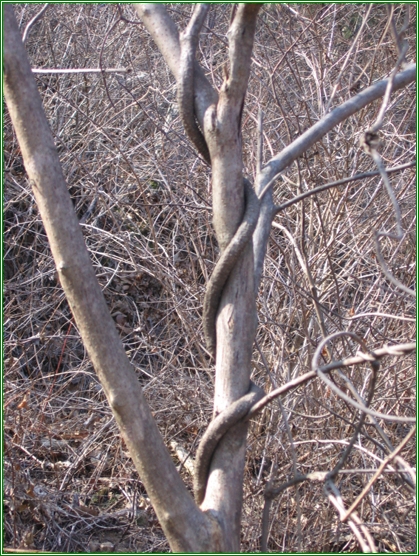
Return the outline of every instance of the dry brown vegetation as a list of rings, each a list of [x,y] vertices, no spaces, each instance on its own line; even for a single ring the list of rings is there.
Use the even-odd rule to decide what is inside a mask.
[[[129,72],[40,75],[36,77],[70,191],[96,273],[125,346],[167,444],[191,457],[212,413],[213,372],[204,348],[201,324],[202,298],[218,252],[212,226],[210,175],[187,141],[177,114],[175,82],[131,7],[101,4],[52,5],[30,32],[26,45],[33,68],[129,68]],[[29,186],[14,132],[6,113],[4,129],[4,455],[5,546],[65,552],[167,552],[169,548],[118,431],[82,343],[57,276],[39,213]],[[310,370],[313,353],[322,338],[342,329],[358,333],[371,350],[412,341],[415,336],[415,303],[384,277],[374,251],[374,231],[395,229],[394,211],[378,175],[327,190],[278,213],[272,230],[258,302],[259,326],[254,355],[254,379],[268,391]],[[258,22],[251,77],[243,119],[244,164],[248,176],[256,171],[257,109],[264,111],[264,159],[270,158],[325,115],[333,91],[332,108],[391,72],[398,56],[390,33],[385,33],[388,15],[385,5],[374,5],[362,33],[357,37],[367,5],[276,5],[264,6]],[[251,425],[245,481],[242,551],[259,551],[264,487],[273,469],[275,487],[299,474],[332,470],[353,434],[358,413],[320,381],[311,381],[269,405]],[[355,552],[360,548],[324,492],[322,482],[311,481],[286,489],[271,502],[269,546],[270,551]],[[381,102],[377,101],[345,121],[284,172],[275,190],[278,205],[313,187],[377,168],[370,157],[359,148],[359,136],[375,121]],[[365,497],[358,511],[381,552],[415,552],[415,504],[411,473],[384,472]],[[414,290],[416,266],[415,167],[389,174],[406,231],[402,241],[380,240],[385,258],[396,278]],[[410,86],[392,95],[382,132],[381,154],[387,169],[415,161],[415,88]],[[414,356],[410,355],[383,357],[371,408],[382,413],[412,417],[416,409]],[[390,450],[374,423],[367,420],[345,465],[346,471],[335,480],[346,507],[350,506]],[[222,45],[229,21],[229,8],[213,6],[201,36],[200,61],[216,87],[220,87],[225,53]],[[334,375],[336,384],[350,394],[347,377],[359,394],[365,397],[371,373],[368,364],[347,368]],[[410,430],[410,425],[378,420],[382,432],[395,449]],[[324,362],[353,355],[359,346],[346,337],[329,345]],[[22,31],[41,6],[20,4],[14,7]],[[169,10],[181,29],[191,7],[174,3]],[[415,42],[416,15],[412,8],[407,59],[411,60]],[[401,454],[408,468],[415,468],[414,438]],[[184,480],[191,485],[188,460],[179,463]],[[405,13],[398,5],[395,20],[400,27]]]

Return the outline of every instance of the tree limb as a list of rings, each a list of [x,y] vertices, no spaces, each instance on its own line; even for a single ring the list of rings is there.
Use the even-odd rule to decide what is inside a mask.
[[[23,34],[22,39],[24,45],[34,24],[41,19],[47,9],[49,5],[47,2],[34,17],[30,20],[26,26]]]
[[[388,80],[383,80],[374,84],[336,108],[315,124],[268,162],[257,177],[256,190],[260,196],[266,188],[271,188],[275,180],[283,170],[289,166],[299,157],[331,130],[343,121],[367,105],[383,96],[386,92]],[[253,243],[255,266],[255,287],[258,288],[260,283],[267,243],[270,233],[272,219],[275,213],[275,208],[271,195],[265,195],[261,204],[261,216],[253,238]],[[416,64],[410,64],[404,71],[395,76],[393,84],[393,92],[405,87],[416,79]]]
[[[366,106],[384,95],[386,91],[388,80],[382,80],[372,85],[333,110],[310,128],[266,164],[262,171],[263,177],[263,187],[278,174],[286,168],[326,134],[343,121]],[[409,64],[409,66],[402,72],[395,76],[392,90],[396,91],[405,87],[416,80],[416,64]]]
[[[4,5],[5,32],[4,41],[4,92],[8,109],[15,128],[25,165],[44,224],[60,279],[85,345],[105,392],[123,437],[155,509],[160,522],[174,551],[214,551],[214,522],[199,510],[182,481],[164,444],[138,382],[135,372],[127,357],[93,270],[90,260],[61,169],[59,159],[20,35],[11,5]]]
[[[164,5],[160,4],[134,4],[134,7],[157,46],[177,82],[179,78],[180,58],[180,51],[179,34],[175,24],[169,15]],[[195,60],[194,67],[194,86],[195,108],[196,115],[201,129],[204,129],[203,121],[205,113],[209,106],[217,102],[218,95],[207,79],[200,65]]]
[[[209,8],[209,4],[197,4],[194,12],[189,23],[180,36],[181,53],[180,58],[180,66],[178,76],[178,94],[177,94],[179,110],[183,125],[186,133],[193,144],[209,166],[211,166],[210,154],[204,137],[196,122],[194,104],[195,89],[194,84],[194,72],[195,54],[199,39],[199,34]]]
[[[247,421],[251,419],[275,398],[281,396],[315,378],[317,375],[315,371],[310,371],[288,382],[284,385],[272,391],[263,398],[252,407],[245,419]],[[408,343],[392,346],[387,346],[374,351],[374,357],[378,360],[385,356],[403,356],[416,350],[416,343]],[[319,368],[324,373],[328,373],[335,369],[364,363],[366,361],[365,354],[359,354],[346,358],[342,360],[334,361]]]

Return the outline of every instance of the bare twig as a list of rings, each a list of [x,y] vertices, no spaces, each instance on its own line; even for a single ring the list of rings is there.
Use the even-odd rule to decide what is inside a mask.
[[[34,24],[38,21],[39,21],[46,11],[49,5],[47,2],[40,10],[28,23],[25,28],[24,32],[22,36],[22,41],[24,45]]]
[[[367,349],[364,342],[358,335],[348,331],[343,331],[331,335],[322,341],[317,348],[312,361],[312,368],[323,381],[340,397],[353,406],[369,415],[386,420],[406,423],[410,422],[415,423],[417,418],[402,417],[380,413],[367,408],[367,407],[356,402],[349,397],[330,380],[326,377],[324,373],[318,366],[318,360],[322,353],[324,346],[331,340],[343,335],[347,335],[359,342],[362,346],[364,350],[368,351],[368,354],[363,353],[364,360],[370,362],[374,370],[378,362],[374,353]]]
[[[341,518],[343,522],[347,520],[356,509],[364,498],[372,486],[377,480],[380,476],[386,467],[403,449],[416,432],[416,427],[414,426],[395,450],[385,458],[385,459],[380,465],[376,472],[350,507]]]
[[[416,298],[416,292],[408,287],[397,279],[394,276],[390,271],[382,254],[380,245],[379,238],[382,234],[380,232],[376,232],[374,237],[376,250],[375,249],[377,259],[386,278],[398,288],[408,294],[411,298]]]
[[[316,373],[320,370],[323,374],[330,372],[335,369],[360,364],[365,363],[366,359],[365,354],[361,354],[347,358],[343,360],[333,362],[318,368],[314,371],[311,371],[304,374],[269,393],[256,404],[252,408],[246,418],[248,420],[252,418],[274,399],[300,386],[316,377]],[[387,346],[374,351],[374,358],[377,360],[385,356],[403,356],[416,350],[416,343],[410,343],[408,344],[402,344],[394,346]],[[358,409],[365,410],[362,406],[356,408]]]
[[[384,122],[384,116],[389,104],[391,93],[393,88],[394,78],[405,59],[408,48],[408,42],[402,39],[402,35],[407,28],[409,23],[410,10],[408,4],[406,4],[405,21],[403,27],[399,33],[397,31],[394,19],[394,6],[391,6],[390,16],[392,34],[396,42],[396,45],[399,52],[398,58],[389,78],[386,90],[379,113],[376,120],[369,130],[369,132],[375,134],[380,130]]]
[[[273,462],[271,469],[269,478],[265,486],[264,493],[264,504],[262,517],[261,536],[261,551],[265,554],[267,551],[267,546],[269,534],[269,520],[270,510],[274,497],[272,494],[273,485],[276,475],[278,468],[277,463]]]
[[[340,83],[340,81],[348,63],[350,61],[352,53],[357,44],[359,39],[361,36],[373,6],[373,4],[366,7],[366,12],[363,18],[362,23],[358,31],[356,36],[353,41],[351,46],[346,55],[345,60],[340,69],[340,71],[333,88],[330,97],[326,106],[325,111],[328,112],[332,102],[333,102],[336,92]]]
[[[357,515],[353,514],[348,524],[355,536],[364,552],[369,552],[376,553],[377,551],[374,541],[372,537],[365,526]],[[342,521],[345,511],[344,504],[340,493],[333,481],[329,480],[325,484],[324,489],[330,501],[335,507],[338,510],[341,521]]]
[[[282,211],[291,206],[313,195],[329,189],[355,181],[361,180],[370,177],[376,176],[381,174],[380,170],[379,171],[367,172],[326,184],[312,189],[275,207],[275,213]],[[393,168],[386,169],[386,173],[391,173],[401,171],[408,168],[416,166],[416,160]]]
[[[132,68],[86,68],[64,69],[58,69],[32,68],[32,73],[37,74],[74,74],[97,73],[128,73],[132,72]]]

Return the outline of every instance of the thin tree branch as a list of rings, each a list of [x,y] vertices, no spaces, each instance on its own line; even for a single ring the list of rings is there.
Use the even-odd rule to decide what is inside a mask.
[[[366,12],[363,18],[362,23],[358,31],[356,36],[353,41],[352,44],[345,57],[345,59],[340,69],[340,71],[327,104],[325,111],[328,112],[337,90],[342,76],[351,57],[353,51],[364,29],[373,6],[373,3],[366,7]]]
[[[108,68],[104,69],[98,68],[87,68],[65,69],[56,69],[32,68],[32,74],[73,74],[96,73],[128,73],[132,72],[132,68]]]
[[[271,196],[264,193],[270,189],[281,172],[290,165],[300,156],[332,129],[350,116],[380,97],[384,95],[388,84],[388,80],[383,80],[374,84],[336,108],[315,124],[267,163],[257,177],[256,188],[260,198],[264,196],[261,206],[259,222],[253,237],[255,281],[255,288],[258,289],[262,274],[267,244],[270,233],[272,219],[275,213],[275,207]],[[410,64],[404,71],[395,76],[393,86],[393,92],[405,87],[416,79],[416,64]]]
[[[273,462],[270,475],[265,487],[264,492],[264,505],[262,517],[261,538],[261,553],[267,553],[267,548],[269,533],[269,518],[270,510],[274,496],[271,496],[271,492],[273,489],[273,484],[277,471],[278,467],[276,462]]]
[[[374,475],[367,484],[357,498],[346,512],[341,519],[342,522],[346,521],[354,511],[359,505],[368,492],[372,486],[380,476],[388,464],[399,454],[416,432],[416,426],[414,426],[395,450],[385,458],[385,459],[380,465]]]
[[[284,385],[272,391],[254,405],[246,417],[246,420],[250,420],[275,398],[281,396],[313,379],[317,376],[315,371],[310,371],[288,382]],[[391,346],[387,346],[374,351],[374,358],[378,360],[386,356],[403,356],[416,350],[416,343],[408,343]],[[328,373],[335,369],[365,363],[367,359],[365,354],[359,354],[342,360],[332,362],[319,368],[323,373]]]
[[[372,133],[377,133],[381,128],[384,122],[384,116],[387,109],[393,87],[394,79],[405,58],[408,49],[408,45],[407,41],[403,40],[402,36],[409,23],[410,10],[408,5],[406,5],[405,20],[403,27],[399,33],[396,28],[394,17],[394,6],[391,6],[390,16],[391,27],[391,31],[397,47],[399,54],[397,61],[388,80],[387,87],[379,113],[376,120],[369,130]]]
[[[379,238],[385,234],[378,232],[376,232],[374,237],[376,250],[375,248],[376,257],[379,263],[384,274],[388,280],[411,297],[416,299],[416,291],[412,290],[393,276],[388,267],[382,254],[380,245]]]
[[[26,27],[22,36],[22,43],[25,44],[26,40],[27,40],[32,27],[36,22],[40,20],[46,11],[49,5],[47,2],[36,15],[30,20],[26,26]]]
[[[380,171],[372,171],[359,174],[333,182],[314,188],[283,203],[275,206],[275,214],[313,195],[341,185],[375,176],[380,175]],[[393,168],[386,169],[386,173],[392,173],[404,170],[405,169],[416,166],[416,160]]]
[[[395,240],[399,242],[403,239],[403,233],[401,213],[397,199],[391,185],[381,157],[377,150],[379,139],[377,133],[372,131],[373,127],[377,129],[383,124],[383,114],[381,120],[377,120],[376,124],[366,132],[362,134],[360,142],[366,153],[370,155],[378,168],[393,207],[396,221],[396,234],[384,231],[375,231],[374,235],[376,256],[384,274],[390,282],[413,298],[416,298],[416,293],[394,277],[387,266],[383,257],[379,240],[380,237],[387,237]],[[390,90],[387,86],[386,94]]]
[[[177,82],[179,77],[180,59],[180,51],[179,34],[175,24],[167,12],[166,7],[162,4],[135,4],[134,7],[146,28],[150,34],[157,46]],[[194,66],[194,85],[195,107],[196,115],[201,129],[205,129],[203,122],[205,113],[209,106],[217,102],[218,95],[205,76],[204,72],[196,60]]]
[[[353,514],[348,524],[362,548],[363,552],[367,553],[369,552],[376,553],[377,551],[374,541],[367,528],[361,521],[357,514]],[[345,507],[340,492],[332,480],[328,479],[324,486],[324,490],[330,501],[338,511],[341,521],[345,513]],[[363,537],[361,534],[362,531]]]
[[[271,159],[265,166],[262,171],[262,175],[259,180],[259,185],[260,197],[264,188],[272,185],[270,182],[276,178],[280,173],[318,141],[327,133],[343,121],[377,99],[384,95],[388,84],[388,80],[383,80],[374,84],[333,110],[294,141],[280,153]],[[416,64],[410,64],[405,70],[395,76],[393,86],[393,91],[396,91],[407,86],[416,79]]]

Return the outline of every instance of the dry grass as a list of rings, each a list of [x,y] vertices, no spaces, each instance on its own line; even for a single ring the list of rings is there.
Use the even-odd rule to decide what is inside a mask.
[[[197,443],[211,416],[214,373],[205,355],[200,318],[205,287],[218,253],[211,223],[210,177],[184,137],[175,104],[175,83],[142,26],[119,21],[116,5],[52,5],[29,36],[27,47],[33,67],[129,67],[131,73],[36,76],[74,204],[97,275],[127,351],[168,446],[174,440],[193,456]],[[133,467],[84,348],[56,274],[43,226],[27,180],[16,138],[6,114],[4,130],[5,170],[4,205],[4,376],[5,508],[4,539],[6,546],[61,552],[165,552],[169,549],[141,481]],[[255,380],[268,390],[310,370],[313,354],[322,337],[342,329],[358,333],[371,349],[408,342],[415,338],[415,304],[384,278],[374,252],[373,231],[395,228],[394,212],[377,176],[316,195],[278,214],[272,231],[258,303],[260,323],[254,355]],[[330,94],[358,29],[365,5],[298,5],[299,18],[283,5],[267,5],[261,13],[243,128],[245,172],[253,176],[256,165],[256,116],[259,105],[264,110],[265,162],[324,115]],[[264,486],[274,464],[278,467],[275,486],[299,474],[332,469],[354,431],[358,413],[320,382],[312,382],[272,404],[251,426],[245,481],[242,546],[244,552],[259,551]],[[348,526],[341,524],[320,483],[309,482],[283,491],[271,507],[269,549],[273,551],[354,552],[360,550]],[[347,120],[284,173],[276,191],[282,201],[323,183],[375,169],[371,159],[358,148],[358,136],[375,120],[380,104],[376,103]],[[382,553],[415,551],[415,504],[411,489],[400,473],[384,473],[357,510]],[[386,7],[376,5],[342,76],[332,106],[390,72],[397,57],[391,36],[382,34],[387,21]],[[390,176],[402,214],[405,237],[401,243],[382,240],[383,252],[394,275],[411,289],[415,282],[415,171],[413,167]],[[414,357],[383,358],[372,406],[376,411],[412,417],[416,410]],[[382,157],[389,168],[415,159],[415,90],[410,87],[393,95],[383,131]],[[382,437],[368,419],[344,468],[355,472],[340,475],[336,482],[347,508],[362,490],[372,473],[389,452]],[[201,42],[202,65],[216,86],[221,85],[229,12],[221,6],[212,8]],[[359,393],[365,396],[371,373],[368,364],[343,371]],[[406,435],[409,426],[380,420],[381,428],[395,448]],[[329,345],[330,357],[338,359],[354,353],[359,348],[349,339]],[[23,29],[40,7],[36,4],[14,6]],[[174,4],[170,10],[179,23],[191,9],[186,4]],[[415,467],[415,445],[412,441],[401,455],[408,465]],[[415,12],[407,36],[414,49]],[[191,486],[187,465],[180,467],[183,478]],[[129,6],[123,6],[125,16],[137,19]],[[336,383],[345,388],[337,373]]]

